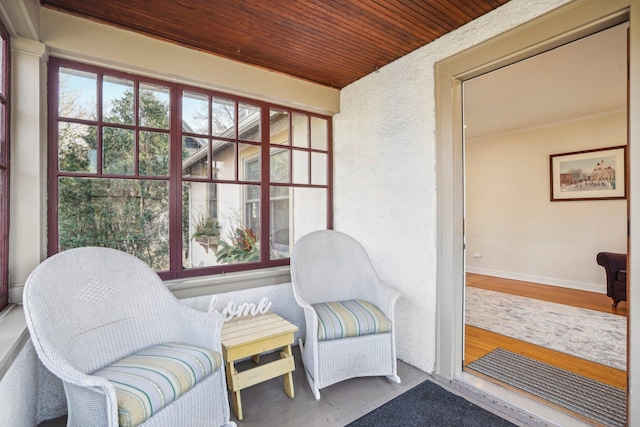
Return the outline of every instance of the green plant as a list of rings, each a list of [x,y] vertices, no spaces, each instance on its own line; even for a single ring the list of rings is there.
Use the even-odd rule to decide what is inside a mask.
[[[195,231],[191,237],[193,239],[199,237],[203,237],[220,236],[220,227],[219,222],[215,220],[207,214],[200,214],[194,223],[194,227]]]
[[[224,240],[220,240],[220,246],[217,253],[217,261],[220,263],[236,263],[256,261],[260,260],[260,253],[259,246],[257,243],[257,238],[252,229],[246,229],[236,228],[235,233],[230,236],[232,244]]]

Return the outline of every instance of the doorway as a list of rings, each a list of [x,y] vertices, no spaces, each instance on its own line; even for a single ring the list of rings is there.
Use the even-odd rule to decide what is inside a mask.
[[[484,352],[498,348],[528,355],[539,361],[626,391],[626,301],[614,309],[606,295],[604,269],[596,263],[596,254],[601,251],[626,253],[627,204],[624,195],[624,177],[624,154],[627,141],[627,22],[462,83],[465,138],[465,238],[466,244],[465,367],[478,365],[475,359],[497,357]],[[561,173],[550,173],[550,156],[558,156],[569,159],[563,163],[567,179],[558,195],[551,196],[552,181]],[[579,198],[551,200],[561,196]],[[622,393],[611,389],[612,395]],[[605,178],[602,169],[610,173]]]
[[[635,40],[640,38],[638,24],[640,17],[636,5],[626,1],[606,4],[595,1],[574,2],[524,26],[513,30],[436,65],[436,106],[437,114],[439,234],[438,239],[438,275],[439,299],[438,322],[442,327],[438,328],[436,374],[450,379],[462,388],[478,389],[478,381],[462,372],[463,349],[464,287],[463,206],[462,153],[462,82],[512,64],[629,20],[631,36],[631,52],[637,51],[640,47]],[[640,114],[636,100],[638,94],[633,82],[639,77],[632,72],[630,79],[629,132],[629,150],[640,142],[640,135],[633,124]],[[492,396],[507,402],[518,399],[509,393],[491,392]],[[633,412],[635,395],[630,394],[628,421],[632,424],[637,415]],[[630,219],[639,210],[633,200],[629,200]],[[634,387],[633,365],[629,365],[630,389]],[[634,162],[632,157],[630,164],[632,187],[634,179]],[[630,355],[634,352],[635,339],[630,335]],[[634,245],[634,227],[630,231],[630,247]],[[637,303],[631,298],[629,302],[629,310],[633,311],[633,305]],[[632,249],[628,265],[634,265]],[[636,60],[631,54],[631,70]],[[633,318],[629,327],[633,329]]]

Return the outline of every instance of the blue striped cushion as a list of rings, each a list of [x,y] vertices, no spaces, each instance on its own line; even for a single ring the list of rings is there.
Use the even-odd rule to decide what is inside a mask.
[[[318,316],[318,340],[322,341],[380,333],[390,332],[391,327],[391,323],[387,317],[373,304],[363,300],[356,299],[343,301],[319,303],[312,305]]]
[[[221,355],[214,351],[198,347],[175,343],[165,343],[144,349],[120,360],[94,373],[105,378],[111,382],[115,388],[118,404],[119,426],[133,427],[142,423],[154,414],[194,386],[198,382],[219,368],[222,362]]]

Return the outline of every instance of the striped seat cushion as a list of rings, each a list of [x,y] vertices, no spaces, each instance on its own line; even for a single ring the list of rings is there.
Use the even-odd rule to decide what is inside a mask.
[[[343,301],[319,303],[312,305],[318,316],[318,340],[322,341],[380,333],[390,332],[391,327],[391,323],[387,317],[373,304],[363,300],[356,299]]]
[[[133,427],[142,423],[154,414],[194,386],[198,382],[220,368],[222,361],[221,354],[208,349],[176,343],[166,343],[146,348],[122,359],[94,373],[109,380],[115,388],[118,402],[119,426]]]

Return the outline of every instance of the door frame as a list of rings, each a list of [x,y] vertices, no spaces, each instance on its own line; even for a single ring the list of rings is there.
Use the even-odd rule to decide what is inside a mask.
[[[628,158],[629,162],[628,181],[630,188],[640,188],[640,156],[634,148],[640,146],[640,0],[576,0],[442,61],[435,64],[437,180],[438,231],[437,240],[437,312],[435,375],[463,386],[470,383],[462,373],[464,346],[464,210],[462,82],[547,51],[623,22],[629,21],[629,49]],[[628,295],[628,330],[640,330],[640,318],[636,319],[631,313],[640,313],[640,299],[634,298],[633,265],[640,265],[640,236],[640,198],[632,198],[629,192],[628,203],[630,224],[628,256],[629,272]],[[628,332],[627,360],[628,384],[628,425],[640,425],[640,395],[630,391],[640,389],[640,366],[636,366],[631,355],[640,355],[640,336],[634,337]]]

